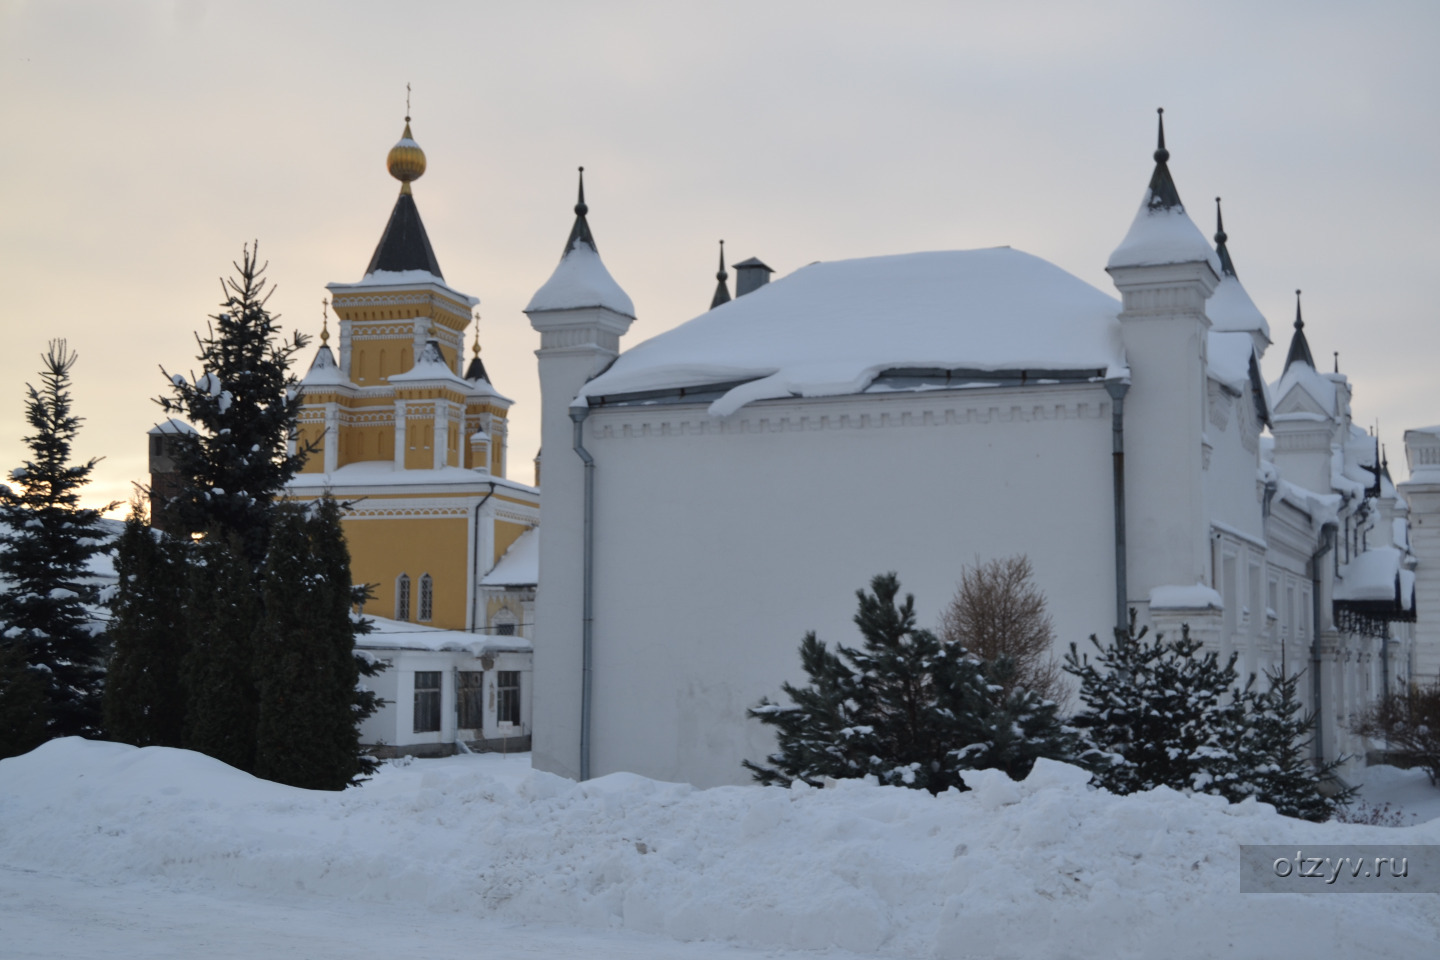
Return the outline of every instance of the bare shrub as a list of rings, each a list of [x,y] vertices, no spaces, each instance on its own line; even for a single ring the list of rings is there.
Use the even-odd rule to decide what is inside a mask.
[[[1406,689],[1383,698],[1354,725],[1354,731],[1360,735],[1386,742],[1386,762],[1402,767],[1419,767],[1426,770],[1432,785],[1440,786],[1440,680],[1424,688],[1412,682]]]
[[[1034,584],[1032,564],[1024,554],[967,565],[963,570],[956,594],[940,617],[939,633],[943,642],[957,644],[987,663],[1008,657],[1014,669],[996,676],[1004,697],[1017,688],[1023,688],[1063,706],[1071,694],[1058,660],[1053,656],[1054,630],[1043,592]]]

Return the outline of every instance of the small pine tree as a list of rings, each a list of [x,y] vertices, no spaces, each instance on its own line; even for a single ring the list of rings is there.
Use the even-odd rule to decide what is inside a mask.
[[[1249,695],[1246,726],[1240,739],[1240,792],[1271,804],[1283,815],[1319,822],[1330,819],[1339,807],[1349,803],[1354,789],[1340,789],[1334,773],[1341,762],[1336,760],[1317,769],[1305,750],[1313,740],[1314,717],[1303,712],[1297,691],[1300,674],[1267,673],[1268,689]]]
[[[24,439],[33,457],[10,474],[18,490],[0,484],[0,578],[8,586],[0,596],[0,647],[5,647],[8,676],[4,696],[18,699],[0,707],[5,713],[17,713],[35,678],[43,684],[45,738],[75,735],[98,736],[104,673],[100,629],[86,608],[97,601],[96,588],[86,583],[86,562],[105,549],[105,537],[99,525],[103,511],[80,507],[80,491],[88,482],[97,460],[76,464],[70,462],[72,446],[83,420],[71,411],[70,374],[77,359],[64,340],[52,340],[43,356],[40,389],[27,384],[26,418],[34,432]],[[9,744],[12,751],[30,740],[28,734]]]
[[[176,434],[176,470],[183,482],[179,494],[156,508],[165,512],[167,528],[228,538],[237,535],[256,570],[263,564],[273,499],[301,469],[308,451],[287,452],[294,438],[300,401],[294,388],[299,383],[289,370],[308,339],[297,331],[289,341],[282,339],[279,318],[265,308],[269,295],[257,247],[245,247],[241,262],[234,264],[238,277],[221,281],[225,299],[203,337],[197,334],[202,372],[198,377],[169,376],[172,394],[158,401],[167,414],[184,417],[200,432]]]
[[[801,644],[801,663],[811,682],[805,687],[781,684],[794,705],[787,707],[764,699],[747,715],[777,728],[777,751],[766,758],[771,767],[743,761],[758,782],[785,785],[798,778],[814,785],[824,779],[873,775],[882,783],[921,788],[937,793],[952,787],[964,791],[963,769],[1000,768],[1015,776],[1025,776],[1038,756],[1070,761],[1080,758],[1079,735],[1060,724],[1053,705],[1020,688],[1002,698],[987,670],[1008,671],[1014,667],[1004,658],[990,668],[955,644],[947,645],[916,625],[913,595],[898,604],[899,582],[893,573],[874,577],[870,593],[857,591],[859,607],[855,620],[865,641],[861,649],[839,646],[833,654],[810,632]]]
[[[186,748],[201,752],[247,772],[254,772],[258,702],[256,684],[255,637],[262,614],[261,601],[255,586],[255,574],[238,535],[227,538],[209,537],[192,545],[189,551],[190,574],[187,579],[184,605],[189,644],[181,665],[181,678],[186,694],[183,742]]]
[[[118,584],[110,602],[111,620],[108,635],[112,648],[104,699],[105,725],[109,738],[138,746],[182,746],[184,739],[186,696],[181,670],[188,650],[188,625],[185,617],[187,544],[175,541],[148,526],[141,502],[137,500],[116,543],[116,567]]]
[[[363,664],[368,673],[374,668],[357,658],[353,647],[357,629],[350,612],[355,598],[350,579],[348,556],[340,526],[340,506],[325,497],[310,511],[291,504],[278,509],[264,575],[265,618],[258,637],[257,666],[259,701],[255,773],[263,778],[307,788],[338,790],[356,783],[375,769],[375,761],[361,753],[357,725],[374,699],[356,695]]]
[[[1079,679],[1083,710],[1070,721],[1087,734],[1098,750],[1113,757],[1115,761],[1097,771],[1095,783],[1116,793],[1129,793],[1167,786],[1178,790],[1215,794],[1237,801],[1242,795],[1238,737],[1244,726],[1245,692],[1237,690],[1233,654],[1223,666],[1214,652],[1200,654],[1202,644],[1190,638],[1187,624],[1178,640],[1168,641],[1160,633],[1147,642],[1148,628],[1137,629],[1133,610],[1128,630],[1116,629],[1114,643],[1104,648],[1093,634],[1090,639],[1099,652],[1094,664],[1071,643],[1064,669]]]

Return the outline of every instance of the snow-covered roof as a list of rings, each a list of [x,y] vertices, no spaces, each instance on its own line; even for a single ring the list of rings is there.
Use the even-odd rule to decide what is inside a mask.
[[[301,382],[304,386],[344,385],[350,382],[338,365],[330,348],[326,344],[322,344],[318,349],[310,367]]]
[[[357,638],[356,646],[365,649],[399,649],[468,652],[477,657],[487,653],[532,651],[533,647],[529,640],[516,636],[501,636],[429,627],[420,624],[367,616],[372,623],[372,632]]]
[[[1297,362],[1289,364],[1279,380],[1272,386],[1271,391],[1277,402],[1282,401],[1295,388],[1300,388],[1314,400],[1327,415],[1336,413],[1336,394],[1334,381],[1317,371],[1310,364]]]
[[[635,311],[632,301],[609,273],[595,248],[577,237],[548,280],[538,289],[525,309],[526,313],[600,307],[634,318]]]
[[[1117,376],[1124,368],[1117,316],[1121,305],[1114,298],[1038,257],[1004,247],[978,250],[917,253],[811,264],[625,351],[607,371],[583,387],[580,398],[744,381],[711,405],[710,413],[723,417],[754,400],[794,396],[825,396],[861,392],[884,370],[909,368],[979,370],[1094,370]]]
[[[377,269],[366,274],[361,280],[356,282],[355,286],[376,285],[396,285],[422,283],[432,283],[449,287],[443,278],[425,269],[389,270]]]
[[[1223,275],[1214,292],[1206,304],[1205,310],[1214,331],[1258,332],[1267,344],[1271,341],[1268,323],[1235,275],[1227,273]]]
[[[539,550],[538,527],[533,527],[520,535],[490,572],[481,579],[481,586],[531,586],[538,583]]]
[[[1413,590],[1413,572],[1402,569],[1403,553],[1397,547],[1374,547],[1359,554],[1340,567],[1334,586],[1333,596],[1336,601],[1398,602],[1401,609],[1410,609]],[[1406,573],[1410,577],[1408,589],[1406,585]]]
[[[435,340],[428,340],[409,370],[388,376],[388,380],[391,384],[407,382],[426,381],[441,381],[449,383],[462,392],[469,393],[472,384],[455,371],[445,360]]]
[[[146,431],[148,435],[164,435],[197,434],[195,428],[186,422],[175,418],[170,418]]]
[[[1209,243],[1181,206],[1152,208],[1152,194],[1148,191],[1125,237],[1109,258],[1106,268],[1158,265],[1199,261],[1209,263],[1218,277],[1221,272],[1220,263]]]

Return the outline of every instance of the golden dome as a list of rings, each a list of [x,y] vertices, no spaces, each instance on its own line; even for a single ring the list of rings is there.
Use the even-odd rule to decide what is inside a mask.
[[[391,175],[402,182],[402,193],[410,193],[410,182],[422,176],[426,168],[426,160],[424,152],[412,138],[408,116],[402,137],[390,151],[387,157],[387,169]]]

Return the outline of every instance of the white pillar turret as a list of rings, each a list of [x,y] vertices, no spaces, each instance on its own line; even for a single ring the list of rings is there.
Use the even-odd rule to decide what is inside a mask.
[[[582,172],[576,218],[559,265],[524,310],[542,339],[537,353],[542,395],[542,447],[552,452],[545,469],[545,521],[540,527],[540,576],[535,609],[535,664],[533,764],[539,768],[577,779],[581,774],[580,747],[582,680],[584,473],[581,459],[574,451],[575,424],[569,409],[581,387],[619,355],[619,340],[634,320],[634,305],[603,265],[588,224]]]
[[[1207,336],[1210,326],[1204,307],[1220,280],[1220,265],[1207,241],[1185,212],[1168,169],[1162,117],[1153,175],[1141,206],[1125,238],[1110,257],[1107,269],[1122,297],[1121,334],[1131,378],[1124,423],[1128,596],[1131,604],[1145,605],[1155,587],[1212,586],[1203,475],[1209,454],[1205,431]],[[1185,618],[1196,631],[1204,618],[1192,610]],[[1169,629],[1172,625],[1157,621],[1155,626]]]

